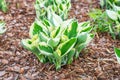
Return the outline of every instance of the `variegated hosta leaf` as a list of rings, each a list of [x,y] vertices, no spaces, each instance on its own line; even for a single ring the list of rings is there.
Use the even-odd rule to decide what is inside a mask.
[[[71,64],[73,60],[73,56],[75,55],[75,49],[74,49],[70,50],[70,51],[67,56],[68,60],[67,59],[67,64]]]
[[[116,48],[114,48],[115,54],[117,58],[119,65],[120,63],[120,49]]]
[[[47,29],[48,28],[53,25],[46,19],[44,19],[43,22],[46,27],[47,25]]]
[[[36,20],[32,25],[30,29],[30,30],[29,34],[31,38],[35,35],[40,33],[41,32],[45,33],[47,35],[48,34],[47,27],[43,25],[44,24],[40,21]]]
[[[55,39],[50,38],[47,43],[49,45],[54,48],[59,44],[60,40],[60,38],[53,38]]]
[[[63,56],[67,54],[74,46],[76,42],[77,39],[75,38],[73,38],[71,39],[67,41],[66,41],[58,46],[59,51],[60,49],[61,55],[62,56]]]
[[[54,26],[59,27],[60,25],[63,21],[61,17],[57,15],[53,12],[49,10],[48,11],[48,19],[53,25]]]
[[[93,34],[83,33],[84,34],[80,34],[78,37],[77,44],[75,47],[75,48],[78,52],[79,53],[80,53],[82,49],[86,47],[90,41],[94,38],[94,35]],[[80,36],[81,36],[81,37],[80,38]]]
[[[117,31],[115,33],[117,36],[120,32],[120,24],[116,25],[114,30]]]
[[[64,34],[62,38],[64,37],[66,37],[66,38],[68,37],[69,39],[73,37],[76,37],[79,33],[78,33],[78,22],[77,21],[72,21],[71,23],[68,24],[72,24],[66,27],[64,30]],[[68,36],[66,37],[66,36]],[[65,35],[65,36],[64,35]],[[64,40],[63,40],[64,41]]]
[[[41,53],[37,53],[34,55],[36,55],[40,62],[44,63],[48,62],[45,60],[47,60],[45,56],[46,55],[39,54]]]
[[[31,39],[23,39],[21,42],[22,46],[27,49],[33,52],[34,53],[39,53],[38,49],[37,48],[37,44],[36,46],[34,40],[33,43]]]
[[[78,32],[77,33],[78,27],[78,22],[77,21],[73,21],[71,25],[68,29],[68,36],[69,38],[76,37]]]
[[[69,39],[68,36],[64,35],[61,36],[61,41],[62,43],[68,40]]]
[[[65,30],[69,25],[70,27],[70,25],[74,19],[70,19],[63,21],[60,27],[63,27],[61,28],[63,32],[64,29]]]
[[[115,5],[115,3],[113,6],[115,11],[119,11],[118,12],[120,11],[120,7]]]
[[[29,39],[23,39],[21,42],[22,46],[27,49],[34,53],[39,60],[39,61],[43,63],[47,61],[46,60],[45,55],[40,54],[40,52],[37,47],[37,45],[33,44],[36,42],[33,42]],[[37,43],[38,43],[38,42],[37,41]]]
[[[44,3],[43,1],[40,5],[38,1],[40,0],[37,0],[35,5],[36,13],[37,18],[42,18],[46,13],[45,9],[42,7],[44,7]]]
[[[64,9],[63,5],[61,4],[60,3],[59,7],[61,11]]]
[[[52,38],[59,37],[61,33],[60,29],[62,28],[58,27],[56,29],[51,32],[50,37]]]
[[[47,42],[49,38],[48,36],[41,32],[39,34],[39,41],[42,42]]]
[[[117,19],[118,21],[118,16],[117,12],[110,10],[106,10],[106,12],[109,18],[116,21]]]
[[[5,23],[4,22],[0,22],[0,34],[2,34],[6,31],[5,27]]]
[[[60,69],[61,67],[62,60],[61,56],[59,56],[58,52],[55,51],[53,54],[54,58],[53,56],[53,63],[55,64],[56,70]]]
[[[87,32],[83,32],[79,34],[77,40],[77,42],[75,46],[76,52],[75,57],[76,59],[79,55],[79,54],[83,48],[85,48],[87,44],[88,43],[91,41],[92,38],[88,38],[91,39],[88,41],[87,40],[89,39],[87,39],[89,35]]]
[[[78,30],[80,32],[91,32],[92,28],[93,27],[91,27],[89,22],[81,22],[83,23],[79,23],[78,27],[79,25]]]
[[[79,34],[77,40],[77,44],[80,44],[86,42],[86,41],[88,37],[88,33],[87,32],[83,32]]]
[[[32,47],[32,43],[30,39],[23,39],[21,42],[24,48],[25,48],[32,51],[33,49],[34,51],[33,45]]]
[[[40,42],[38,48],[41,54],[48,56],[52,55],[53,54],[53,50],[48,44],[44,42]]]
[[[40,31],[42,31],[42,27],[41,27],[37,24],[34,22],[30,28],[30,30],[29,34],[31,38],[36,34],[39,34]]]

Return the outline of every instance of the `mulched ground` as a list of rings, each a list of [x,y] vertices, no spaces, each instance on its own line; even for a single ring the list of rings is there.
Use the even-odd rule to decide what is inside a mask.
[[[54,66],[48,63],[44,64],[40,63],[34,55],[30,52],[22,47],[20,44],[21,39],[24,39],[29,37],[28,33],[29,31],[30,26],[34,20],[35,18],[34,1],[36,0],[6,0],[9,4],[9,9],[8,13],[4,14],[5,13],[0,12],[0,20],[4,20],[6,22],[7,32],[4,34],[0,36],[0,80],[120,80],[120,66],[117,62],[115,55],[113,51],[113,47],[116,46],[120,47],[120,41],[116,40],[117,41],[113,40],[112,39],[107,33],[98,34],[95,38],[89,45],[80,55],[81,56],[70,65],[64,66],[63,66],[61,70],[57,71],[56,72]],[[77,18],[79,22],[88,20],[89,18],[86,13],[92,8],[100,7],[97,0],[72,0],[72,8],[70,12],[69,18],[73,17]]]

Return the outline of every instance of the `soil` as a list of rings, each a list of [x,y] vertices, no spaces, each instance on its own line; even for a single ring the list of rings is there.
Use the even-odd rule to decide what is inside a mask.
[[[87,48],[82,51],[79,58],[74,61],[71,65],[68,65],[64,66],[58,71],[55,70],[54,65],[48,63],[44,64],[40,63],[33,53],[25,49],[21,46],[20,42],[22,39],[29,38],[29,29],[35,18],[35,13],[34,4],[35,0],[6,0],[9,5],[9,10],[6,14],[0,11],[0,20],[4,20],[6,23],[7,30],[5,34],[1,35],[0,36],[0,80],[120,80],[120,66],[117,62],[113,49],[114,46],[120,47],[120,41],[118,40],[113,40],[108,33],[103,33],[97,34],[90,44],[89,44]],[[73,17],[77,18],[79,22],[81,22],[89,20],[89,18],[87,14],[90,10],[92,8],[99,8],[99,0],[72,0],[72,6],[71,10],[69,14],[69,18],[73,18]]]

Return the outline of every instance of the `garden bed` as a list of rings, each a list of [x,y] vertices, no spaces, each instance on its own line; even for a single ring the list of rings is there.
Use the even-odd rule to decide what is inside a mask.
[[[70,65],[64,66],[58,71],[56,71],[54,65],[48,63],[44,64],[40,63],[37,58],[33,54],[22,47],[20,43],[22,39],[28,38],[29,36],[29,29],[35,18],[35,14],[34,5],[35,0],[7,0],[8,3],[9,1],[9,10],[6,14],[2,12],[0,12],[0,19],[5,21],[7,29],[6,33],[0,36],[0,80],[50,80],[98,80],[119,80],[120,78],[120,66],[117,62],[116,57],[113,51],[113,46],[115,46],[119,47],[120,41],[116,40],[113,40],[109,34],[105,33],[100,33],[95,36],[95,37],[86,49],[81,52],[80,57],[76,60]],[[73,17],[77,18],[79,22],[81,22],[89,20],[89,18],[87,14],[91,8],[99,8],[99,4],[97,0],[72,0],[72,6],[71,10],[69,14],[69,18]]]

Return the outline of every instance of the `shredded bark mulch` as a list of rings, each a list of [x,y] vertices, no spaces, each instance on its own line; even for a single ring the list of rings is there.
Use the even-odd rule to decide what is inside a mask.
[[[117,62],[113,49],[114,46],[120,47],[120,41],[118,40],[113,40],[110,36],[109,34],[105,33],[98,34],[95,38],[84,51],[81,52],[80,57],[76,60],[70,65],[63,66],[61,70],[57,71],[55,70],[54,65],[48,63],[44,64],[40,63],[37,59],[34,54],[33,54],[29,51],[25,49],[21,46],[20,42],[22,39],[29,38],[29,29],[35,18],[35,13],[34,4],[35,0],[6,0],[9,5],[9,11],[6,13],[0,12],[0,20],[5,20],[7,29],[6,33],[0,36],[0,80],[120,80],[120,66]],[[69,18],[73,18],[73,17],[77,18],[79,22],[87,21],[89,18],[87,14],[90,10],[92,8],[99,8],[99,4],[98,0],[72,0],[72,8],[69,14]]]

